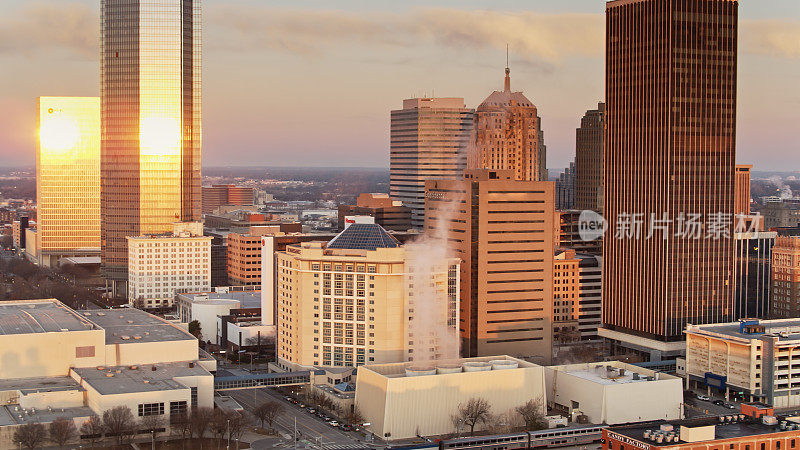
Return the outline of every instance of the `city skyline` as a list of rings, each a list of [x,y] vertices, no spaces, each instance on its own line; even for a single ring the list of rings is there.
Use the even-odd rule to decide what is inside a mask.
[[[308,155],[314,165],[387,167],[388,163],[388,111],[413,94],[464,97],[467,107],[475,108],[488,91],[500,89],[506,43],[511,45],[511,66],[515,83],[539,109],[548,146],[548,168],[565,168],[574,154],[574,133],[584,112],[602,100],[603,1],[576,1],[563,5],[539,3],[532,6],[516,1],[439,2],[428,8],[416,0],[397,5],[374,1],[368,9],[349,1],[337,2],[335,9],[320,1],[306,1],[300,9],[282,1],[267,8],[243,0],[207,6],[204,23],[209,40],[205,60],[206,119],[215,125],[204,129],[204,162],[208,165],[293,165],[281,156],[287,153]],[[10,70],[0,76],[8,91],[0,93],[0,112],[7,118],[0,127],[0,166],[33,164],[34,156],[35,114],[29,100],[40,95],[98,95],[97,63],[100,2],[86,1],[58,3],[9,1],[0,8],[0,35],[9,35],[0,51],[0,59]],[[756,170],[778,169],[800,161],[793,151],[791,114],[799,100],[790,87],[800,70],[800,27],[800,7],[788,1],[771,1],[767,7],[750,2],[742,5],[738,163],[754,163]],[[315,133],[301,133],[298,127],[309,119],[320,126]],[[349,111],[333,118],[326,113],[344,104]],[[57,62],[60,76],[55,80],[46,66]],[[58,22],[60,31],[44,31]],[[457,76],[469,66],[470,77]],[[327,82],[319,83],[320,73],[326,73]],[[233,73],[237,83],[226,80]],[[566,31],[582,30],[565,37]]]

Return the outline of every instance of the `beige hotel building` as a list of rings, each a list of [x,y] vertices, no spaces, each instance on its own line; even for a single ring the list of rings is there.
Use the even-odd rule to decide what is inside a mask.
[[[101,243],[100,238],[100,99],[96,97],[39,97],[37,104],[37,115],[39,135],[36,158],[37,204],[37,229],[35,246],[38,263],[50,267],[57,265],[59,259],[68,256],[99,256]]]
[[[414,273],[412,246],[403,246],[379,225],[355,223],[328,242],[307,242],[287,246],[285,251],[276,252],[277,316],[277,348],[278,364],[287,369],[295,369],[301,366],[356,366],[366,364],[380,364],[457,356],[458,288],[459,276],[457,259],[443,259]]]

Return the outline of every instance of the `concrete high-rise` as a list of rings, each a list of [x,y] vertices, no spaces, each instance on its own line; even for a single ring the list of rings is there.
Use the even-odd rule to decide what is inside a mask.
[[[555,182],[555,205],[557,210],[562,211],[574,209],[576,189],[575,188],[576,181],[575,176],[575,163],[571,162],[569,167],[565,168],[564,172],[559,177]]]
[[[604,327],[600,333],[618,350],[628,349],[650,360],[681,353],[686,323],[699,324],[731,321],[734,311],[732,290],[734,266],[733,231],[737,80],[737,39],[738,1],[734,0],[615,0],[607,3],[606,100],[606,130],[604,164],[604,214],[609,224],[604,243]],[[702,223],[701,235],[683,234],[694,216]]]
[[[390,196],[400,201],[412,210],[412,226],[420,229],[424,226],[425,190],[425,181],[435,179],[458,179],[466,166],[466,151],[473,125],[473,110],[466,108],[463,98],[415,98],[403,100],[403,109],[391,111],[390,142]]]
[[[171,233],[173,221],[200,221],[201,85],[201,21],[199,0],[101,0],[101,84],[101,227],[103,268],[117,295],[124,295],[127,276],[127,236]]]
[[[514,355],[538,357],[547,364],[552,356],[553,258],[555,233],[554,182],[515,180],[514,170],[466,170],[463,179],[426,182],[426,233],[443,235],[452,246],[453,254],[461,260],[461,309],[460,316],[461,352],[466,356]]]
[[[500,170],[514,170],[515,179],[526,181],[544,181],[548,179],[546,167],[546,148],[540,119],[535,105],[521,92],[511,92],[510,70],[507,66],[503,91],[494,91],[477,109],[475,115],[475,150],[469,155],[468,168]]]
[[[100,249],[100,99],[96,97],[40,97],[37,102],[39,135],[36,160],[37,172],[37,216],[36,253],[39,263],[46,266],[54,266],[62,256],[98,256]]]
[[[575,210],[592,210],[599,211],[603,208],[601,204],[603,184],[603,161],[605,126],[605,103],[600,102],[596,110],[588,110],[582,118],[580,127],[576,131],[575,189]]]

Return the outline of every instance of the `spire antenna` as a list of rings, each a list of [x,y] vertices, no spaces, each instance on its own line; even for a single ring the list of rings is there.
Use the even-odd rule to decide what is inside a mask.
[[[505,76],[504,91],[506,92],[510,92],[511,88],[510,87],[510,78],[509,57],[509,46],[507,43],[507,64],[505,70]]]

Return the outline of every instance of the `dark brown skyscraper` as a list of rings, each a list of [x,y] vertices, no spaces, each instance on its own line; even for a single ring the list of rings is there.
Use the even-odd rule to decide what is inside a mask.
[[[737,78],[737,0],[618,0],[607,2],[606,119],[604,212],[609,226],[604,243],[604,336],[629,348],[647,347],[650,359],[676,350],[686,323],[701,324],[732,319],[733,240],[731,218],[734,206],[734,184]],[[700,237],[683,234],[689,224],[684,220],[699,216],[702,223]],[[641,237],[632,237],[640,219]],[[658,230],[666,223],[670,224],[666,233]],[[651,238],[646,237],[650,229],[656,230]]]
[[[128,236],[171,233],[173,221],[200,221],[201,85],[200,69],[201,37],[200,0],[102,0],[101,8],[100,68],[101,74],[101,256],[106,277],[111,281],[115,292],[126,293]]]
[[[597,110],[588,110],[581,120],[581,125],[576,131],[575,192],[575,209],[582,210],[592,210],[599,211],[601,207],[600,202],[602,198],[603,174],[603,158],[605,123],[605,103],[599,103]]]

